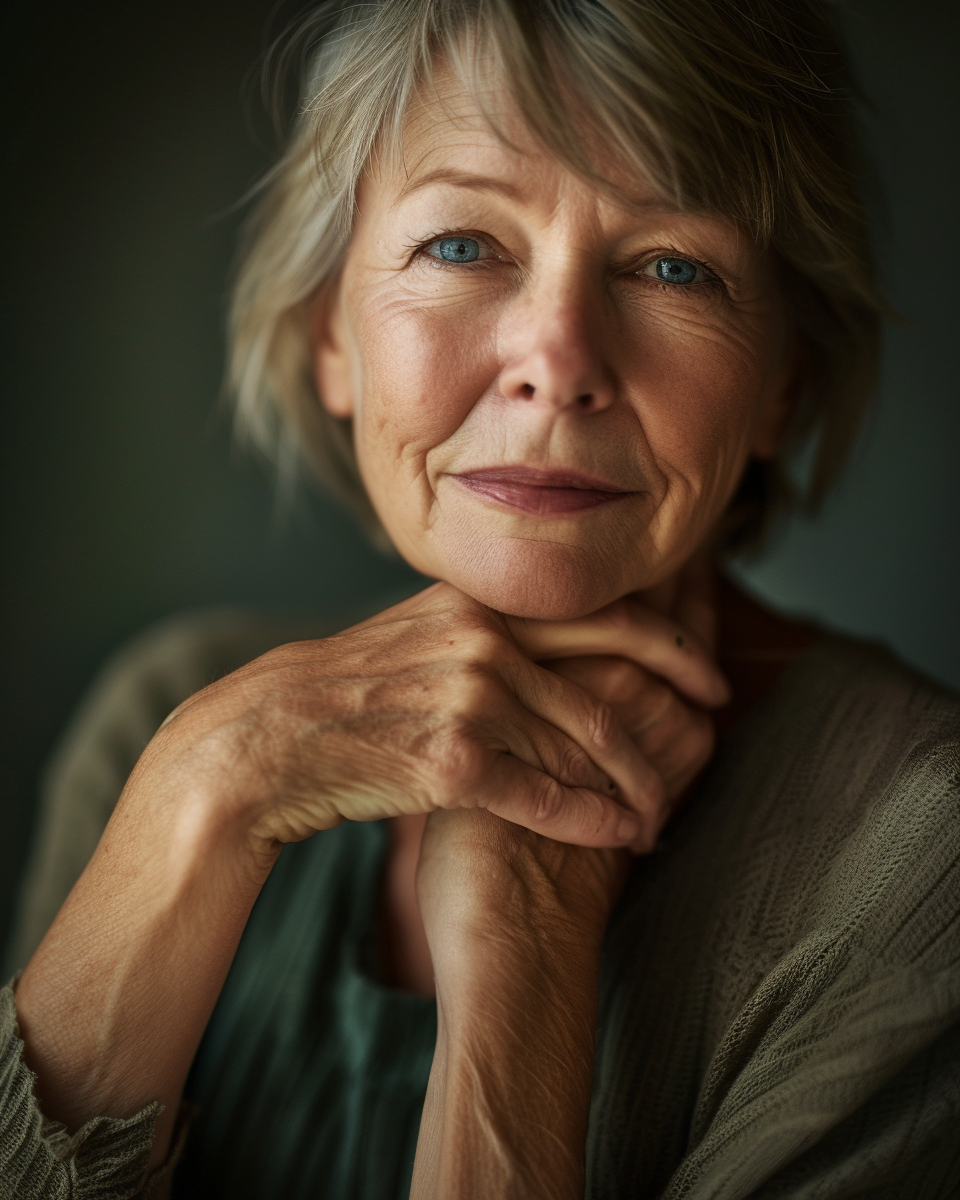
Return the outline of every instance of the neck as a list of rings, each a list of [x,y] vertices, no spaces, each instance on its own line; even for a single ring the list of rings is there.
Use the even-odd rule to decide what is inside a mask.
[[[816,639],[819,631],[813,623],[780,615],[764,605],[722,573],[717,579],[717,610],[718,626],[717,659],[731,686],[733,697],[731,704],[717,714],[717,730],[724,735],[770,693],[784,671],[804,653]]]

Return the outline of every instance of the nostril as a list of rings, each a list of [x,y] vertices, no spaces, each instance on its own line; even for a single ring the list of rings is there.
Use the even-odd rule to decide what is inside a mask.
[[[593,399],[593,395],[588,392],[577,397],[577,401],[582,408],[587,408],[591,406]]]
[[[535,390],[533,386],[528,383],[523,383],[520,389],[520,393],[523,398],[529,399],[533,398]]]

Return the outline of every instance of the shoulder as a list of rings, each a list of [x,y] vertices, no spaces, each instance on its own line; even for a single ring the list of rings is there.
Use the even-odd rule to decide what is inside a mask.
[[[742,897],[760,877],[768,878],[767,904],[776,903],[784,938],[779,950],[817,930],[872,976],[885,962],[892,970],[933,960],[948,949],[938,935],[953,926],[960,908],[960,699],[948,689],[928,679],[877,644],[827,636],[790,670],[769,700],[722,750],[705,789],[706,825],[721,828],[734,873],[725,884]]]
[[[726,896],[715,930],[733,966],[718,988],[713,1049],[693,1123],[699,1143],[687,1166],[691,1171],[744,1170],[760,1159],[786,1195],[820,1177],[826,1195],[840,1194],[842,1178],[893,1180],[925,1160],[955,1179],[956,1163],[945,1132],[960,1114],[957,1072],[960,1059],[960,699],[880,647],[844,638],[826,638],[800,662],[731,756],[727,786],[746,783],[753,812],[734,820],[744,841],[728,850],[742,877],[725,877]],[[905,1179],[880,1194],[900,1195]]]
[[[219,609],[176,615],[149,628],[115,653],[103,666],[79,704],[52,755],[41,783],[38,815],[31,854],[23,876],[18,906],[6,964],[12,970],[23,966],[92,854],[133,766],[167,714],[191,694],[285,641],[328,634],[344,624],[284,620],[233,609]]]
[[[825,819],[839,812],[876,816],[895,797],[906,820],[910,803],[933,813],[942,797],[956,797],[960,781],[960,696],[904,663],[881,644],[832,635],[825,636],[786,673],[775,691],[720,751],[718,781],[731,774],[768,793],[789,793],[805,812],[820,811]],[[956,805],[946,805],[940,814],[947,820],[957,819]]]
[[[866,739],[874,738],[882,731],[896,733],[898,742],[916,737],[955,738],[960,734],[960,696],[944,684],[934,681],[900,659],[882,643],[829,634],[824,636],[796,665],[794,679],[788,681],[783,703],[815,705],[822,714],[855,721]]]
[[[679,1094],[671,1154],[653,1148],[645,1167],[660,1174],[667,1197],[713,1196],[724,1179],[726,1195],[842,1195],[845,1180],[865,1185],[944,1152],[944,1170],[955,1170],[949,1131],[960,1111],[960,700],[880,646],[827,636],[789,669],[768,699],[725,741],[690,806],[669,830],[659,854],[639,865],[608,937],[605,1020],[597,1061],[615,1111],[628,1111],[641,1059],[649,1087]],[[899,1183],[877,1195],[921,1194]],[[639,1178],[640,1158],[625,1165]]]

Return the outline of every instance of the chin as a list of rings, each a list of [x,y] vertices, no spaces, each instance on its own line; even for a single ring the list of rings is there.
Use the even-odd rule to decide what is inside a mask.
[[[591,549],[545,540],[501,538],[462,548],[443,562],[438,576],[489,607],[509,615],[531,619],[554,620],[571,619],[587,615],[645,584],[642,579],[634,582],[624,576],[624,560],[604,562],[604,556]]]

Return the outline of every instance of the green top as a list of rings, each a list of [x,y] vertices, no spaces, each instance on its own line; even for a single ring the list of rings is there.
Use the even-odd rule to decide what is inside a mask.
[[[408,1196],[421,1112],[436,1039],[436,1003],[378,983],[375,908],[387,840],[383,823],[349,823],[284,849],[255,906],[188,1082],[187,1095],[199,1108],[178,1174],[175,1195],[205,1200],[216,1197],[292,1200],[343,1197],[359,1200],[404,1200]]]
[[[654,855],[637,863],[607,937],[587,1160],[587,1196],[711,1200],[739,1197],[928,1199],[960,1196],[960,768],[960,702],[874,646],[826,637],[786,673],[769,699],[721,746],[695,797]],[[391,1200],[406,1195],[435,1032],[434,1005],[378,984],[374,908],[385,849],[383,828],[349,824],[284,850],[255,908],[191,1074],[188,1096],[198,1105],[176,1176],[174,1196]],[[196,687],[281,638],[283,633],[223,615],[169,626],[135,648],[103,678],[71,730],[48,781],[41,836],[28,875],[11,967],[22,965],[90,851],[140,747],[169,708]],[[0,1196],[101,1198],[163,1195],[168,1183],[161,1173],[142,1183],[155,1111],[122,1122],[100,1119],[69,1139],[39,1115],[19,1053],[9,989],[0,994]]]

